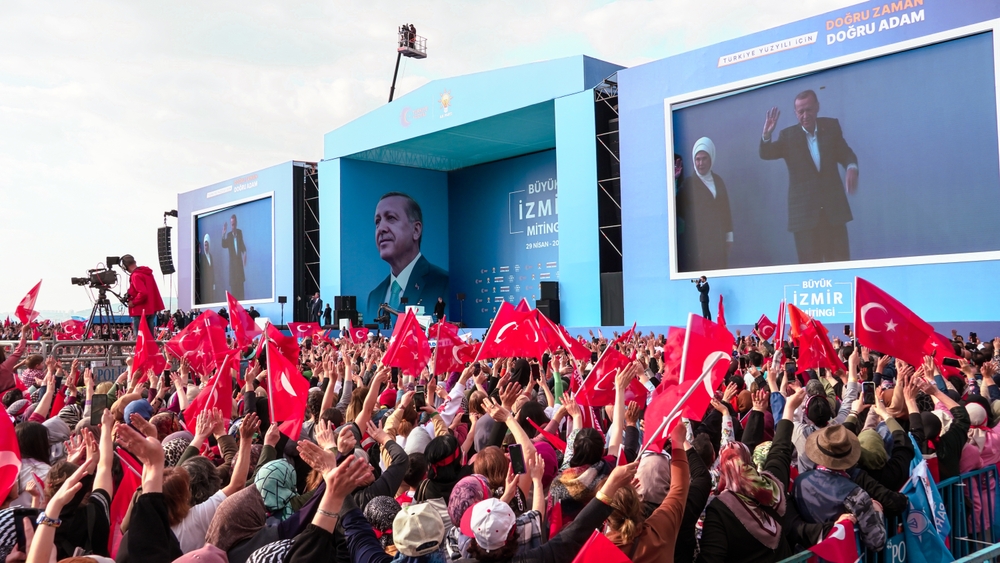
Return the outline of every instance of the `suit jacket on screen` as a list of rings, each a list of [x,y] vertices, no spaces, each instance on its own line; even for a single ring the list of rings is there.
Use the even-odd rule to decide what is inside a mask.
[[[446,271],[430,263],[425,257],[421,256],[414,265],[405,288],[403,288],[402,296],[407,298],[409,305],[421,304],[428,312],[432,309],[438,297],[447,298],[448,284],[448,275]],[[364,318],[365,322],[371,322],[378,315],[378,306],[385,301],[391,278],[389,274],[376,288],[371,291],[368,297],[366,313]]]
[[[820,154],[820,167],[817,171],[809,150],[805,132],[799,124],[781,130],[777,138],[769,142],[761,141],[759,150],[760,158],[767,160],[785,159],[789,177],[788,204],[788,231],[795,232],[811,229],[822,213],[830,224],[843,224],[853,219],[838,166],[857,165],[857,157],[844,139],[838,120],[833,118],[817,118],[817,136]]]

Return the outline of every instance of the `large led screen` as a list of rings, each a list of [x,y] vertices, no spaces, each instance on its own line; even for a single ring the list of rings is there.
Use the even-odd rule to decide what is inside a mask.
[[[199,306],[225,305],[227,291],[240,301],[273,300],[274,275],[273,246],[273,216],[272,197],[268,196],[238,204],[199,213],[195,215],[194,303]]]
[[[778,81],[692,100],[667,100],[667,138],[671,216],[675,249],[671,277],[799,271],[820,263],[829,268],[968,260],[1000,249],[1000,222],[995,219],[994,202],[1000,201],[1000,175],[993,34],[984,33],[860,61]]]

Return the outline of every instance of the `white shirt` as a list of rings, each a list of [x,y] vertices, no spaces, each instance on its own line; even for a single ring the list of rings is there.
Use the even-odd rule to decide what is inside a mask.
[[[389,286],[385,296],[384,303],[391,303],[392,283],[397,282],[401,289],[400,292],[399,297],[403,296],[410,276],[415,264],[421,257],[422,253],[418,252],[415,258],[402,270],[398,276],[390,274]],[[414,305],[417,303],[412,303],[410,304]]]
[[[206,533],[219,505],[226,499],[225,493],[221,489],[205,501],[191,508],[187,516],[176,526],[172,526],[171,529],[178,540],[182,553],[188,553],[204,546]]]
[[[817,170],[820,170],[821,161],[818,143],[816,127],[813,132],[803,129],[806,136],[807,143],[812,159]]]

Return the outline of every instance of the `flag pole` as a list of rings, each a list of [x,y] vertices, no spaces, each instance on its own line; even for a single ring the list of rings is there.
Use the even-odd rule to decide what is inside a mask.
[[[643,445],[638,454],[640,455],[647,450],[655,437],[660,435],[668,421],[680,410],[697,388],[703,384],[704,379],[710,375],[712,371],[719,362],[723,361],[723,357],[717,357],[697,379],[674,406],[669,413],[663,420],[657,430]]]

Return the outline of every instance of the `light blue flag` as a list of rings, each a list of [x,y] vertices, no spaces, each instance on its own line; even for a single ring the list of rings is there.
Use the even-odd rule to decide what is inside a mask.
[[[910,478],[901,491],[908,499],[908,510],[905,520],[904,533],[908,561],[915,563],[949,563],[955,560],[945,542],[951,529],[945,507],[927,467],[926,463],[919,454],[920,448],[914,443],[916,455],[911,465]]]

